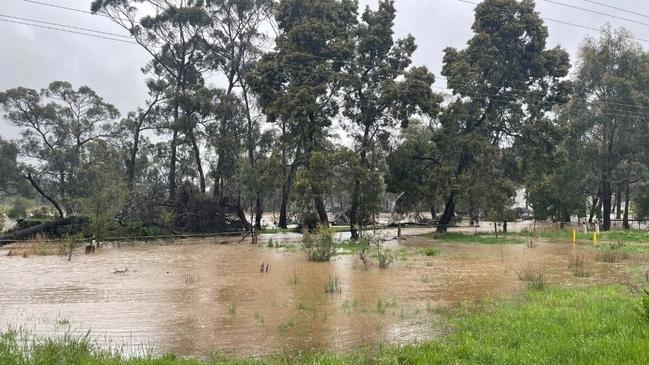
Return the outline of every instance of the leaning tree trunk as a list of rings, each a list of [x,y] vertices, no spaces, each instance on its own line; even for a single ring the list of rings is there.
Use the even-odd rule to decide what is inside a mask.
[[[314,193],[314,202],[316,210],[318,214],[321,226],[329,227],[329,223],[325,204],[319,189],[313,187],[312,184],[312,189]]]
[[[624,196],[625,200],[624,208],[623,221],[623,227],[626,231],[630,229],[629,219],[629,215],[630,193],[630,187],[628,182],[626,185]]]
[[[444,211],[438,223],[436,231],[440,233],[446,232],[449,224],[450,224],[455,212],[455,203],[456,205],[455,196],[455,192],[451,192],[446,202]]]
[[[57,211],[60,218],[62,219],[64,218],[64,214],[62,209],[58,203],[51,197],[46,193],[41,188],[33,177],[30,171],[28,174],[24,176],[41,196],[47,200],[54,206]]]

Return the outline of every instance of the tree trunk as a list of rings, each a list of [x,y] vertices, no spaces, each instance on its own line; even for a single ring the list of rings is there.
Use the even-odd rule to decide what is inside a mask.
[[[170,156],[169,183],[169,201],[175,202],[177,197],[176,180],[176,170],[177,148],[177,142],[178,134],[176,130],[174,130],[171,144],[170,149]],[[178,116],[178,111],[176,106],[175,114],[176,120]]]
[[[321,226],[329,227],[329,223],[325,204],[321,194],[318,188],[312,185],[312,190],[314,193],[314,202],[316,210],[318,214]]]
[[[133,140],[133,147],[130,154],[128,170],[128,187],[131,192],[134,186],[135,172],[135,168],[138,150],[139,150],[139,146],[140,126],[138,125],[134,133]]]
[[[610,182],[606,180],[602,182],[602,195],[601,197],[603,209],[603,220],[602,231],[609,231],[611,226],[611,203],[612,194]]]
[[[350,231],[352,240],[356,240],[359,238],[358,231],[356,226],[358,218],[361,220],[365,217],[358,217],[358,209],[360,190],[360,180],[358,176],[355,176],[354,187],[352,194],[352,202],[350,212]],[[362,169],[367,168],[367,154],[366,150],[369,140],[370,124],[366,124],[364,129],[363,138],[361,142],[360,161],[360,165]]]
[[[247,218],[243,209],[241,206],[240,198],[235,208],[236,213],[245,230],[248,231],[252,231],[252,224],[247,221]]]
[[[597,196],[593,198],[593,201],[590,212],[589,217],[588,223],[591,224],[592,224],[594,216],[598,207],[599,203],[599,197],[600,193],[599,191]]]
[[[258,231],[262,229],[261,225],[261,221],[263,213],[263,207],[261,198],[258,196],[256,199],[256,203],[255,222],[255,229]]]
[[[62,219],[64,218],[64,214],[62,209],[58,203],[51,197],[44,192],[32,176],[30,171],[28,174],[24,176],[41,196],[47,200],[54,206],[58,213],[60,218]]]
[[[617,220],[621,219],[621,209],[622,199],[621,187],[618,185],[615,196],[615,207],[613,208],[615,211],[615,219]]]
[[[455,193],[451,192],[446,202],[444,211],[439,221],[436,231],[440,233],[446,232],[449,225],[454,215],[456,202],[455,199]]]
[[[200,151],[193,131],[187,131],[187,135],[191,142],[196,165],[197,166],[197,170],[199,174],[199,178],[201,193],[204,194],[206,193],[206,185],[204,173],[200,156]]]
[[[628,182],[626,185],[624,196],[625,202],[624,206],[623,223],[623,227],[626,231],[630,229],[629,219],[629,215],[630,193],[630,185]]]
[[[436,205],[433,203],[431,206],[430,211],[431,215],[431,219],[433,219],[437,218]]]
[[[505,221],[503,223],[503,230],[502,228],[503,233],[507,233],[508,225],[507,227],[508,223],[509,222]]]
[[[360,180],[357,178],[355,178],[353,191],[352,194],[352,201],[350,211],[350,231],[352,240],[358,240],[359,236],[357,225],[358,210],[358,206],[360,190]]]
[[[291,166],[286,175],[282,188],[281,204],[280,209],[279,222],[278,227],[285,229],[287,228],[287,213],[288,205],[292,183],[293,178],[295,171],[297,167],[297,163],[295,161]]]

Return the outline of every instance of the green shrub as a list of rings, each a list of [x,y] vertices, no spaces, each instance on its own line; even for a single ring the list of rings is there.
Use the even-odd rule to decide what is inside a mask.
[[[333,237],[333,230],[323,226],[318,226],[317,230],[313,233],[305,232],[303,236],[303,245],[308,261],[325,262],[330,260],[336,253],[336,247],[337,245]]]
[[[649,320],[649,290],[647,289],[643,289],[643,294],[641,298],[641,312],[644,318],[648,320]]]
[[[440,252],[440,250],[435,248],[429,247],[430,248],[425,248],[424,251],[423,251],[426,256],[435,256],[439,254]]]

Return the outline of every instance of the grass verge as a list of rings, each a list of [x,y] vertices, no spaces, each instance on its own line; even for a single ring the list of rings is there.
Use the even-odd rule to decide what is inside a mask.
[[[438,233],[437,232],[424,234],[423,236],[437,240],[442,242],[453,243],[480,244],[501,244],[505,243],[512,244],[522,244],[526,242],[526,239],[510,234],[499,234],[498,238],[491,234],[470,234],[455,232]]]
[[[47,364],[128,365],[269,364],[447,364],[585,364],[646,363],[649,358],[649,323],[639,310],[640,299],[620,286],[604,286],[584,289],[556,288],[539,291],[531,291],[506,299],[490,300],[464,305],[448,313],[453,330],[450,334],[435,341],[401,347],[389,347],[367,348],[347,354],[319,353],[303,355],[286,355],[258,360],[254,359],[228,359],[216,357],[204,361],[179,359],[170,354],[164,357],[125,360],[94,350],[87,340],[67,338],[57,341],[36,341],[25,344],[11,331],[0,336],[0,363],[8,365]]]

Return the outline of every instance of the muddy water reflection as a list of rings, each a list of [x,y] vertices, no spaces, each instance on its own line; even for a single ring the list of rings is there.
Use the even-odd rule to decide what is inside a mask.
[[[21,326],[49,336],[60,334],[69,327],[80,332],[90,329],[99,343],[115,345],[126,344],[136,350],[152,345],[156,353],[172,352],[182,355],[206,355],[216,351],[237,355],[261,355],[283,351],[298,351],[312,349],[348,350],[372,342],[404,343],[428,339],[442,332],[443,324],[431,309],[468,300],[509,293],[522,287],[514,271],[525,265],[532,265],[544,271],[552,284],[585,285],[596,282],[622,282],[627,280],[621,265],[596,263],[588,249],[564,244],[542,243],[532,250],[520,245],[443,245],[423,238],[411,237],[399,243],[391,242],[395,251],[404,250],[397,261],[386,271],[373,266],[365,270],[354,256],[340,256],[330,263],[308,263],[301,252],[292,253],[259,245],[217,245],[210,241],[161,246],[155,245],[101,249],[96,255],[78,255],[70,262],[61,257],[0,257],[0,325],[2,329]],[[575,278],[568,270],[568,258],[575,254],[585,255],[593,272],[590,278]],[[339,277],[343,284],[342,293],[325,294],[323,284],[330,277]],[[441,255],[427,258],[417,249],[424,246],[440,247]],[[260,273],[261,262],[270,264],[270,273]]]

